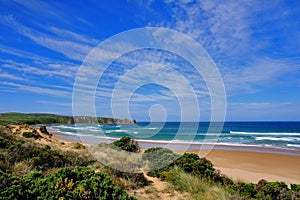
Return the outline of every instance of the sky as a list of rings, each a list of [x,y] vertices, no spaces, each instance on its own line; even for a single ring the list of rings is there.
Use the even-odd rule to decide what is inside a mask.
[[[199,113],[201,119],[206,121],[212,119],[213,93],[208,86],[214,82],[220,82],[226,93],[226,121],[300,121],[300,1],[294,0],[270,1],[246,0],[242,1],[228,0],[205,0],[201,1],[179,0],[158,0],[80,1],[0,0],[0,112],[51,113],[65,115],[74,115],[74,85],[83,78],[86,83],[96,80],[96,88],[86,85],[83,89],[87,94],[81,93],[83,99],[92,93],[96,98],[92,102],[96,116],[125,118],[126,117],[140,121],[191,121]],[[116,35],[129,30],[147,27],[167,28],[184,35],[201,45],[215,66],[222,80],[214,80],[215,73],[208,82],[188,60],[175,53],[160,49],[140,49],[128,52],[114,60],[105,69],[96,67],[87,71],[84,65],[95,48]],[[131,49],[120,41],[113,48]],[[109,52],[100,52],[99,59]],[[194,95],[195,99],[191,101],[190,96]],[[136,40],[143,40],[137,36]],[[197,52],[191,52],[197,56]]]

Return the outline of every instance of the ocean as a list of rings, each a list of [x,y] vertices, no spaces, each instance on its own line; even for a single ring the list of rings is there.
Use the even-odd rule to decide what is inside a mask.
[[[69,125],[61,125],[48,127],[63,134],[84,139],[82,138],[87,138],[94,143],[102,142],[111,138],[115,139],[124,136],[130,136],[140,141],[157,143],[208,144],[228,146],[248,147],[246,146],[293,150],[300,150],[300,122],[234,122],[216,123],[202,122],[198,123],[192,122],[168,122],[164,123],[156,122],[149,123],[145,122],[140,122],[136,124],[91,124]]]

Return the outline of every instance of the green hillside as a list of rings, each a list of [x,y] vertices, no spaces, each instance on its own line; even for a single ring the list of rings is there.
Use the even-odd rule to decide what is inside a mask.
[[[29,113],[29,114],[14,112],[10,112],[8,113],[4,113],[0,114],[0,125],[15,124],[27,124],[31,125],[38,124],[72,124],[74,123],[74,117],[71,116],[65,116],[52,114],[34,113]],[[98,117],[97,119],[98,123],[105,124],[107,123],[110,124],[116,123],[125,124],[133,123],[134,122],[127,119],[118,119],[110,118]],[[83,116],[77,116],[79,117],[75,117],[76,119],[76,123],[91,123],[95,121],[95,117]]]

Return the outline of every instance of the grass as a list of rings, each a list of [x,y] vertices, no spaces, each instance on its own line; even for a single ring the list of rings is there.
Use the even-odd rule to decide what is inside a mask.
[[[212,182],[201,178],[191,174],[185,172],[181,169],[180,168],[175,166],[175,167],[165,174],[166,178],[166,179],[174,188],[176,190],[188,192],[194,199],[198,200],[205,200],[226,199],[230,199],[229,195],[225,190],[225,189],[219,186]]]
[[[121,171],[128,172],[137,173],[142,171],[145,164],[145,162],[142,158],[142,155],[138,153],[127,152],[123,150],[121,150],[111,147],[111,146],[104,143],[102,143],[96,146],[91,146],[89,147],[89,151],[93,157],[97,159],[100,162],[113,168],[117,169]]]
[[[107,171],[119,185],[123,187],[132,189],[137,188],[143,187],[149,184],[143,173],[145,162],[142,158],[142,155],[138,153],[127,152],[114,147],[105,143],[98,144],[100,145],[95,145],[87,146],[90,154],[102,164],[106,167]]]
[[[163,152],[167,155],[174,153],[170,150],[156,151],[158,149],[146,150],[154,152],[153,154],[143,154],[128,152],[109,144],[89,145],[85,146],[79,143],[71,143],[68,149],[62,149],[58,146],[40,144],[31,139],[33,131],[23,134],[16,134],[7,126],[0,126],[0,194],[2,188],[8,188],[10,183],[14,183],[16,176],[19,181],[24,177],[33,176],[41,174],[47,177],[63,168],[68,168],[71,170],[80,166],[89,166],[93,170],[100,172],[104,172],[110,176],[114,184],[136,195],[142,199],[169,199],[174,196],[174,199],[201,199],[205,200],[216,199],[300,199],[300,185],[293,184],[290,190],[284,182],[273,182],[261,181],[257,184],[245,183],[241,181],[234,183],[229,178],[222,176],[214,169],[212,164],[207,159],[200,159],[197,155],[189,154],[184,154],[164,170],[158,171],[159,177],[163,177],[169,183],[156,182],[148,187],[142,188],[150,184],[142,172],[147,171],[147,164],[155,161],[158,165],[167,159],[160,154]],[[40,170],[39,174],[31,172],[35,170]],[[125,145],[133,145],[131,142]]]

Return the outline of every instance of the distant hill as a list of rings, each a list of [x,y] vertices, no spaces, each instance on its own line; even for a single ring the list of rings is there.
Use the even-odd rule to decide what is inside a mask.
[[[34,113],[29,113],[29,114],[14,112],[10,112],[8,113],[1,113],[0,116],[0,125],[15,124],[27,124],[31,125],[40,124],[74,124],[74,122],[83,124],[87,124],[92,123],[96,121],[101,124],[130,124],[135,123],[135,120],[123,119],[110,118],[98,117],[96,120],[94,117],[86,116],[76,116],[74,121],[74,116],[65,116],[52,114]]]

